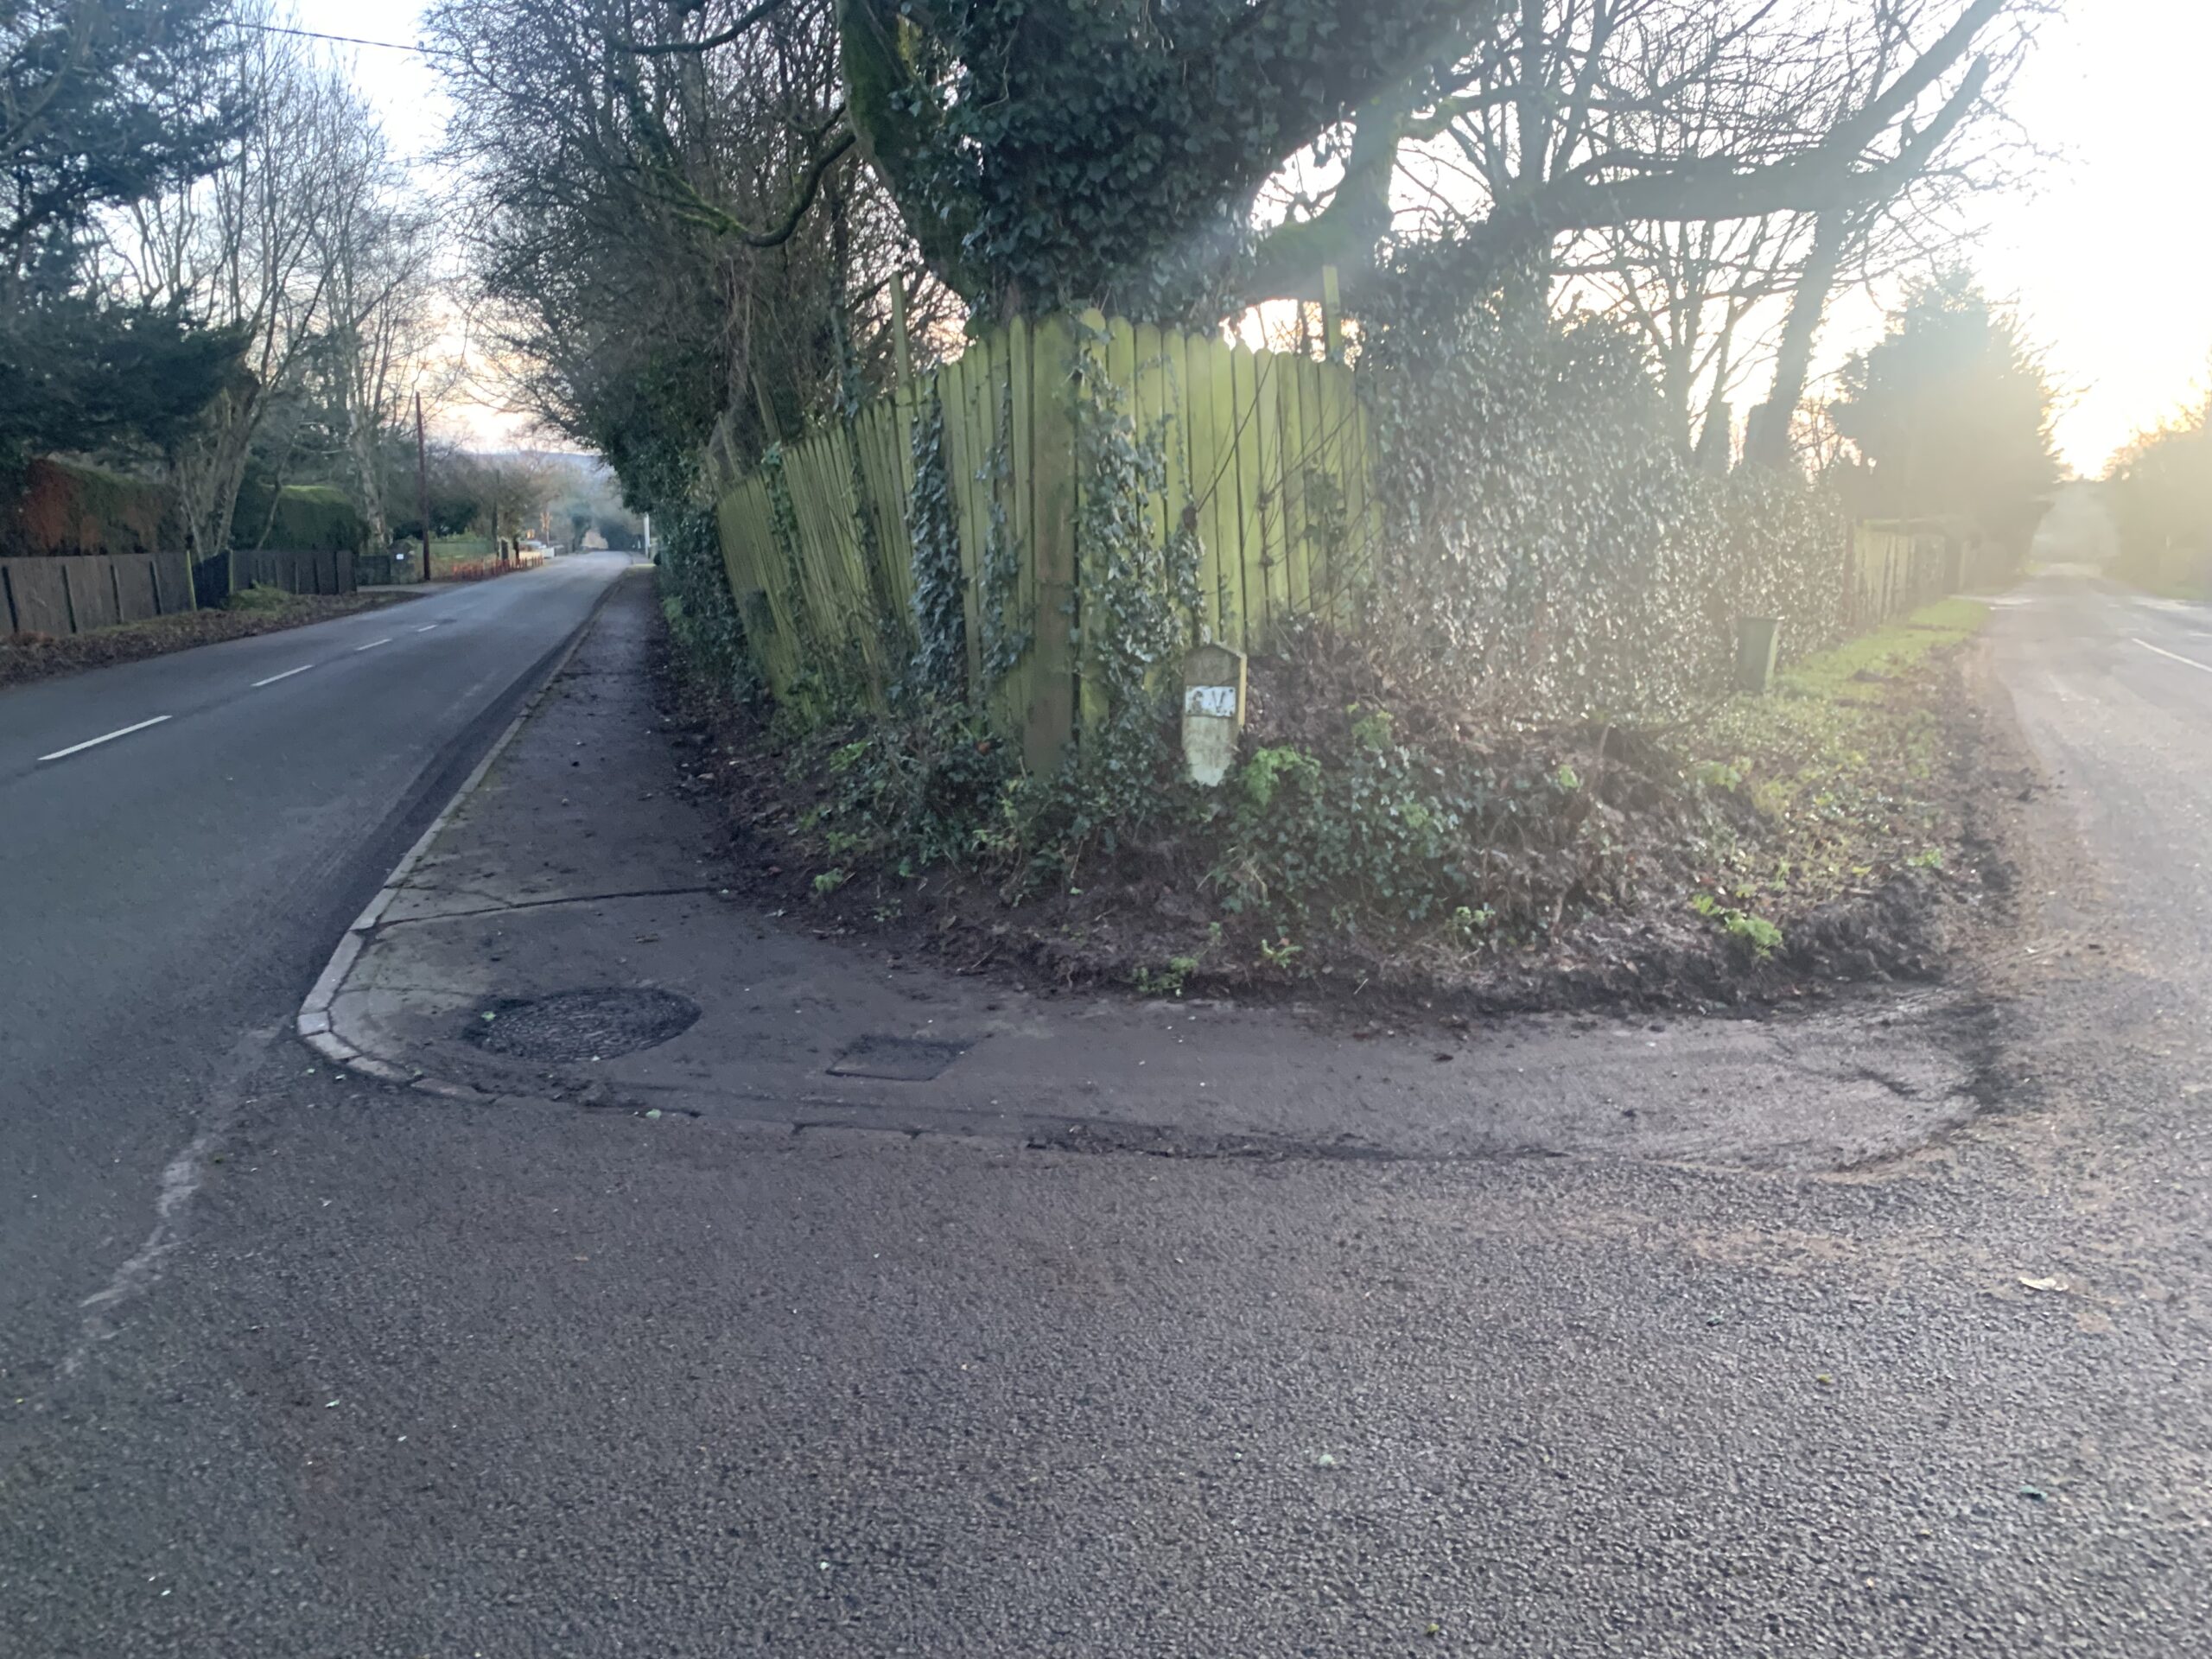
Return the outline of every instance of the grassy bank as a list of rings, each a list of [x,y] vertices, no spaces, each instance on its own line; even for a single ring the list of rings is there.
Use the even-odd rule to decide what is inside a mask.
[[[1794,908],[1834,898],[1904,868],[1940,869],[1956,823],[1949,772],[1957,760],[1958,733],[1947,709],[1948,655],[1984,626],[1987,607],[1973,601],[1950,598],[1810,658],[1782,673],[1770,696],[1735,697],[1682,735],[1692,782],[1748,801],[1754,815],[1729,814],[1700,887],[1734,904],[1763,902]]]

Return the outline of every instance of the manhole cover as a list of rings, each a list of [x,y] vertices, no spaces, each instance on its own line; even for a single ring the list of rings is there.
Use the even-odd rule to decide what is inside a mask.
[[[827,1070],[834,1075],[906,1081],[923,1081],[935,1078],[972,1045],[959,1041],[889,1036],[869,1036],[861,1039],[841,1053]]]
[[[700,1007],[686,997],[663,989],[610,988],[565,991],[535,999],[499,999],[480,1005],[465,1036],[486,1051],[521,1058],[562,1062],[586,1061],[634,1052],[669,1040],[689,1028],[700,1017]]]

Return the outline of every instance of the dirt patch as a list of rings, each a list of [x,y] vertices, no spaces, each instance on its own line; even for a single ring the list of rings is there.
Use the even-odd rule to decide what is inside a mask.
[[[201,609],[66,637],[31,634],[0,638],[0,687],[25,683],[156,656],[204,645],[308,625],[412,598],[411,594],[356,594],[345,595],[291,595],[280,604],[249,609]]]
[[[759,906],[819,936],[864,938],[965,974],[1007,974],[1041,988],[1115,985],[1154,996],[1214,994],[1325,1004],[1358,1022],[1609,1006],[1700,1008],[1806,1001],[1855,984],[1940,980],[1982,932],[2010,926],[2007,807],[2033,793],[2035,774],[2000,701],[1989,698],[1974,644],[1915,655],[1904,669],[1851,669],[1852,740],[1895,741],[1896,753],[1852,753],[1866,779],[1821,775],[1817,752],[1783,781],[1755,754],[1740,757],[1752,776],[1704,790],[1701,817],[1682,805],[1679,753],[1621,733],[1580,734],[1576,756],[1594,802],[1637,834],[1635,887],[1555,913],[1540,932],[1465,947],[1447,937],[1363,932],[1357,924],[1285,950],[1262,923],[1223,912],[1216,876],[1192,845],[1166,839],[1099,857],[1074,885],[1013,898],[994,874],[943,864],[905,874],[830,852],[806,826],[825,789],[776,739],[758,711],[703,693],[678,672],[664,637],[654,650],[660,704],[678,757],[680,789],[720,812],[729,829],[741,888]],[[1254,742],[1319,742],[1287,709],[1342,708],[1336,688],[1305,696],[1274,664],[1256,671]],[[1754,910],[1781,935],[1770,949],[1731,918]],[[1755,722],[1728,734],[1757,747]]]

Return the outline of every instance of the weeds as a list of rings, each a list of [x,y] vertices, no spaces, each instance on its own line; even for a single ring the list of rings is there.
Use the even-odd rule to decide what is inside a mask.
[[[1692,897],[1689,906],[1702,917],[1715,922],[1730,940],[1742,948],[1755,960],[1763,962],[1770,958],[1783,944],[1783,932],[1773,922],[1738,908],[1724,907],[1708,893],[1700,893]]]
[[[231,594],[226,602],[226,608],[237,612],[250,613],[275,613],[296,608],[300,605],[299,596],[280,588],[267,583],[257,583]]]
[[[1192,956],[1178,956],[1169,959],[1165,967],[1156,972],[1142,966],[1136,969],[1132,976],[1133,986],[1141,995],[1152,997],[1180,998],[1191,976],[1199,967],[1199,959]]]

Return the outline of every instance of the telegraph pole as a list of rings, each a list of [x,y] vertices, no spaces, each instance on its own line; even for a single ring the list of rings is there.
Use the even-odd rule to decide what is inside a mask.
[[[414,396],[417,443],[418,476],[418,511],[421,519],[423,556],[420,580],[428,583],[431,575],[431,528],[429,508],[426,453],[422,403],[419,389]]]

